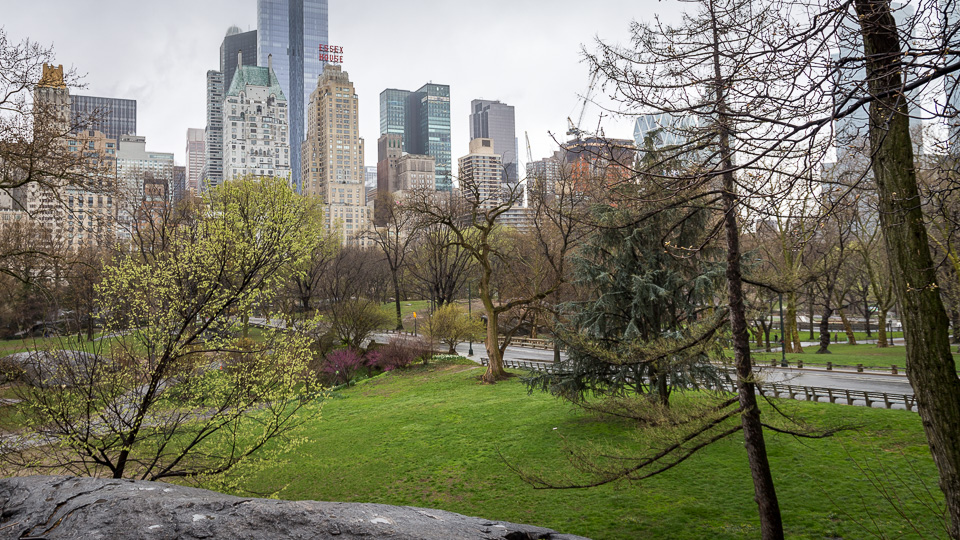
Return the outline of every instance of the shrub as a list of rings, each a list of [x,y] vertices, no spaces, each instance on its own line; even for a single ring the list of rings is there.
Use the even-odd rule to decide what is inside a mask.
[[[390,339],[388,343],[378,348],[379,356],[375,367],[387,371],[406,368],[417,360],[427,361],[432,355],[433,351],[428,342],[421,338],[415,337],[414,338],[397,336]]]
[[[326,355],[325,359],[321,366],[321,373],[325,380],[330,383],[336,385],[348,383],[354,378],[359,370],[365,366],[366,362],[364,357],[354,349],[346,348],[335,350]]]

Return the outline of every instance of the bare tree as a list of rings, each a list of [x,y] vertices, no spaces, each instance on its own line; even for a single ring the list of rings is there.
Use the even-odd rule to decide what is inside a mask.
[[[366,236],[382,251],[390,272],[392,280],[396,319],[396,330],[403,330],[401,307],[401,273],[405,266],[405,262],[411,247],[417,240],[419,230],[416,219],[417,215],[408,209],[389,192],[378,193],[375,203],[374,226],[367,231]]]
[[[518,242],[500,226],[501,217],[522,199],[521,183],[492,193],[478,179],[461,175],[459,192],[444,196],[435,192],[419,191],[414,193],[412,206],[425,222],[446,229],[452,236],[452,244],[465,251],[478,267],[478,279],[477,296],[483,305],[487,326],[486,349],[489,360],[488,369],[481,379],[491,384],[509,376],[503,366],[502,355],[516,326],[500,342],[499,329],[503,315],[519,308],[524,308],[544,299],[557,290],[562,285],[566,254],[573,246],[574,237],[570,234],[551,235],[538,225],[524,243]],[[494,295],[496,284],[509,274],[512,278],[510,282],[516,287],[507,298]],[[569,230],[572,226],[572,220],[561,220]]]

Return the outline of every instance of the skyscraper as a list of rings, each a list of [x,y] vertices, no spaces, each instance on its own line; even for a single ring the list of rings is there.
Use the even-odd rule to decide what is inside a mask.
[[[410,93],[408,90],[386,89],[380,93],[380,135],[398,135],[403,136],[405,131],[405,117],[407,106],[407,99]],[[401,151],[405,151],[404,143],[401,140]]]
[[[137,127],[136,122],[136,100],[75,95],[71,99],[70,109],[72,122],[82,130],[94,130],[102,132],[110,139],[118,140],[121,135],[136,134]]]
[[[319,197],[325,204],[324,215],[328,229],[340,229],[344,242],[363,241],[358,236],[370,224],[370,211],[366,204],[364,156],[364,142],[359,136],[358,99],[348,75],[340,66],[327,65],[309,102],[308,117],[308,134],[303,146],[303,194]]]
[[[215,187],[223,181],[223,108],[224,86],[223,73],[215,70],[209,70],[206,76],[206,110],[207,124],[204,136],[206,158],[200,177],[199,191],[204,191],[209,187]]]
[[[204,134],[204,129],[188,128],[185,153],[186,159],[186,182],[185,189],[191,191],[194,195],[198,194],[206,157]]]
[[[229,87],[238,66],[238,58],[246,65],[257,66],[257,50],[258,46],[256,30],[244,32],[236,26],[231,26],[227,31],[220,48],[220,70],[223,74],[225,89]]]
[[[519,182],[517,141],[515,131],[515,118],[514,107],[497,101],[483,100],[473,100],[471,104],[470,125],[470,139],[489,138],[493,140],[494,148],[494,153],[501,155],[503,167],[503,182],[515,183]]]
[[[258,62],[260,66],[266,65],[268,56],[272,55],[274,70],[284,93],[288,98],[290,115],[289,121],[290,135],[291,164],[294,184],[298,189],[302,189],[300,160],[301,156],[301,143],[306,133],[305,118],[310,95],[316,87],[324,65],[319,58],[319,44],[328,44],[328,0],[257,0],[258,35]]]
[[[428,83],[409,96],[406,123],[408,127],[407,134],[415,136],[413,149],[407,144],[406,152],[433,156],[436,160],[436,189],[442,191],[450,191],[452,187],[452,159],[450,109],[450,90],[448,85]]]
[[[380,135],[393,134],[402,134],[401,148],[403,152],[433,156],[436,161],[436,190],[448,191],[452,188],[452,159],[450,127],[450,91],[448,85],[427,83],[415,92],[395,89],[387,89],[380,93],[381,129]],[[378,162],[386,159],[386,155],[378,155]]]

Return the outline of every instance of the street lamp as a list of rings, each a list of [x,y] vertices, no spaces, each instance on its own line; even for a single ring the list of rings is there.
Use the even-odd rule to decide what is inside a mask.
[[[782,292],[778,293],[779,299],[780,323],[781,351],[781,367],[788,367],[788,365],[785,356],[785,341],[784,322],[783,307],[782,296]]]
[[[470,319],[472,325],[472,303],[471,288],[468,282],[468,316]],[[472,334],[470,337],[469,345],[468,356],[473,356],[474,352],[472,344]]]

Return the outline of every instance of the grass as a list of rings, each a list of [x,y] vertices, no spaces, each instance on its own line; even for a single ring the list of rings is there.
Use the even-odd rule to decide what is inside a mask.
[[[633,439],[631,426],[619,421],[601,420],[541,393],[529,394],[517,378],[492,386],[478,384],[479,368],[462,360],[385,374],[337,393],[325,404],[322,420],[305,428],[308,441],[291,461],[250,476],[247,488],[255,492],[274,492],[286,499],[368,502],[438,508],[485,518],[533,524],[594,538],[750,539],[759,537],[757,513],[742,441],[737,435],[708,447],[678,467],[641,483],[624,483],[583,490],[533,490],[502,463],[500,455],[520,467],[559,475],[565,468],[562,437],[574,443],[603,442],[640,451],[644,442]],[[943,504],[919,419],[915,413],[792,401],[783,408],[818,425],[856,424],[859,428],[824,440],[803,440],[767,431],[767,445],[789,538],[865,538],[881,532],[889,537],[918,537],[878,491],[873,480],[902,500],[902,511],[931,538],[945,536],[941,517],[923,505]]]
[[[815,329],[814,337],[810,338],[809,327],[805,327],[800,330],[800,338],[802,342],[809,342],[813,341],[818,342],[820,334],[819,328]],[[859,341],[866,340],[877,340],[879,335],[875,327],[873,328],[869,337],[866,332],[858,331],[853,332],[855,339]],[[887,339],[893,339],[891,338],[903,339],[903,334],[900,330],[892,332],[888,331],[886,335]],[[842,331],[831,331],[831,340],[836,337],[845,342],[846,340],[846,333]],[[774,341],[774,337],[779,337],[780,333],[779,329],[775,329],[771,331],[771,345]]]
[[[855,366],[862,363],[865,367],[889,368],[892,364],[902,368],[906,365],[906,349],[901,343],[894,347],[878,348],[872,344],[848,345],[844,343],[829,345],[830,354],[814,354],[818,347],[814,346],[804,348],[805,353],[797,354],[786,353],[788,363],[795,366],[798,360],[802,360],[806,365],[825,365],[830,362],[837,366]],[[771,353],[753,352],[754,361],[759,365],[767,365],[773,360],[779,361],[782,353],[776,352]],[[960,362],[960,354],[954,353],[954,359]],[[728,355],[732,357],[732,350],[728,350]]]
[[[93,353],[98,346],[98,342],[87,341],[85,335],[79,341],[76,335],[58,336],[42,338],[31,338],[0,341],[0,357],[19,352],[50,349],[82,350]],[[100,337],[101,333],[96,333],[95,338]]]
[[[405,331],[414,332],[414,325],[413,313],[416,312],[421,321],[427,317],[430,310],[431,302],[428,300],[401,300],[401,313]],[[383,310],[390,315],[391,321],[395,321],[396,306],[394,302],[389,302],[382,305]]]

